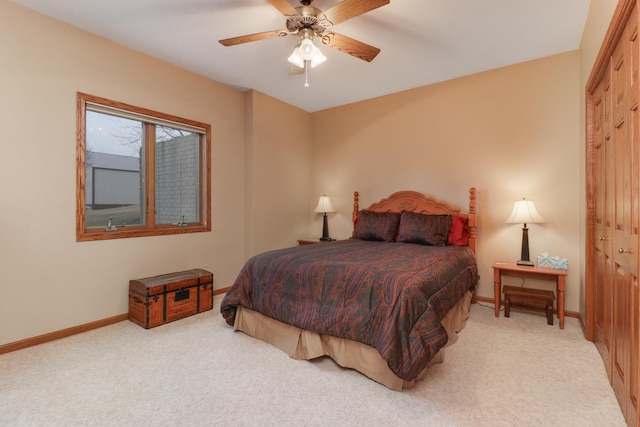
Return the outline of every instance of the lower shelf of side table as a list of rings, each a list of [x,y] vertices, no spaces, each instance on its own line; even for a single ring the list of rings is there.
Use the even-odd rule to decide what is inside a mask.
[[[555,299],[555,295],[552,291],[530,288],[504,285],[503,292],[505,299],[505,317],[510,317],[510,309],[512,305],[524,306],[528,309],[540,311],[544,311],[546,315],[548,325],[553,325],[553,304]]]

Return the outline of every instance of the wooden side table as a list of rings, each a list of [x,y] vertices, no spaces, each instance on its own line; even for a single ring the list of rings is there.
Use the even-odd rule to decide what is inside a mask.
[[[542,268],[535,266],[522,266],[515,263],[495,262],[492,267],[494,271],[494,293],[495,317],[499,317],[502,289],[501,280],[502,276],[508,276],[541,280],[556,281],[557,305],[557,312],[560,329],[564,329],[565,293],[567,270],[561,269]]]
[[[301,240],[297,240],[299,246],[309,245],[312,244],[320,243],[320,240],[318,239],[299,239]]]
[[[328,242],[328,241],[321,241],[323,240],[317,239],[309,238],[307,239],[301,239],[297,240],[299,246],[309,245],[312,244]],[[330,241],[334,241],[337,239],[331,239]]]

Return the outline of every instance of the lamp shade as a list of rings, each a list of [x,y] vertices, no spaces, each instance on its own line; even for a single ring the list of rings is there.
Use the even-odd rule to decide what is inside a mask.
[[[316,47],[313,43],[310,38],[304,37],[298,47],[299,53],[303,60],[312,60],[316,52]]]
[[[327,60],[326,56],[323,55],[319,48],[316,47],[315,53],[312,59],[311,60],[311,67],[314,68]]]
[[[300,47],[296,46],[293,51],[291,55],[289,56],[288,61],[292,64],[300,68],[304,68],[304,60],[300,54],[299,52],[299,48]]]
[[[333,206],[329,197],[325,195],[324,195],[319,198],[319,201],[317,207],[316,205],[315,212],[320,213],[336,212]]]
[[[506,221],[506,223],[520,223],[524,224],[541,223],[545,222],[544,218],[540,215],[536,209],[534,202],[530,200],[523,199],[515,201],[514,206],[512,212],[510,216]]]

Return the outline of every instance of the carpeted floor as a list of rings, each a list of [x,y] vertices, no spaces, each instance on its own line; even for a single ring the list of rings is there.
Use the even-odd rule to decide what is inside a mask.
[[[542,315],[513,311],[510,318],[494,318],[492,307],[472,306],[470,318],[457,343],[447,350],[444,363],[433,366],[426,378],[413,389],[402,392],[391,391],[354,371],[340,368],[332,360],[296,361],[272,346],[232,330],[219,315],[219,295],[212,311],[148,330],[127,321],[64,339],[0,356],[0,426],[404,426],[625,426],[624,421],[595,346],[584,339],[577,320],[567,317],[565,331],[548,325]]]

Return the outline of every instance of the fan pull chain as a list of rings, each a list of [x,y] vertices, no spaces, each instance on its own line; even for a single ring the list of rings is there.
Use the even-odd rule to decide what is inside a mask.
[[[305,60],[304,62],[305,68],[305,82],[304,87],[307,88],[309,87],[309,80],[308,78],[309,74],[310,62],[309,60]]]

